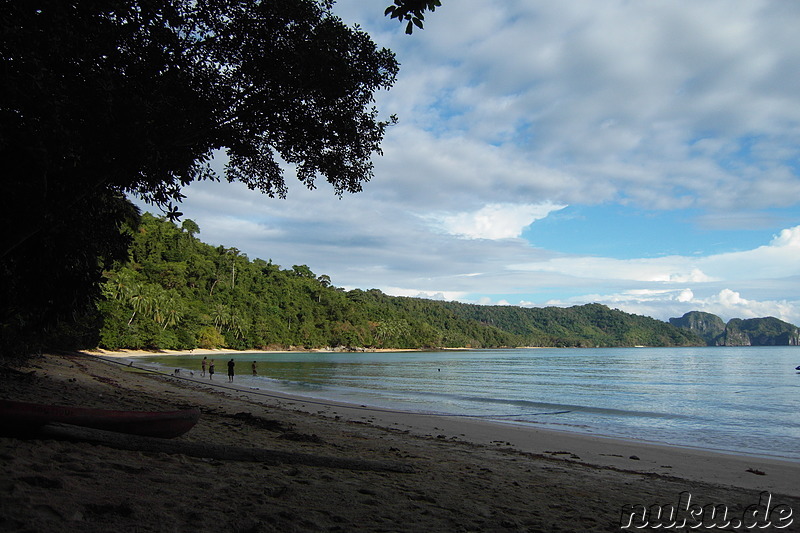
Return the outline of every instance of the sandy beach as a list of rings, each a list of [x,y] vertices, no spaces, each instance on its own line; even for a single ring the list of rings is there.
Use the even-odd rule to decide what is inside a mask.
[[[289,396],[272,391],[230,387],[220,373],[213,384],[196,376],[177,376],[142,371],[125,365],[125,358],[140,353],[75,354],[39,356],[22,369],[3,369],[0,398],[116,409],[157,410],[198,407],[203,415],[190,433],[164,443],[159,451],[137,449],[133,438],[126,446],[33,435],[4,435],[0,440],[0,460],[3,470],[0,528],[4,531],[518,531],[618,531],[632,509],[680,507],[690,494],[692,506],[725,505],[727,524],[717,516],[716,529],[800,531],[800,463],[560,432],[465,418],[431,416],[379,410]],[[252,448],[281,454],[278,460],[239,460],[186,452],[190,443],[214,450]],[[752,512],[768,496],[771,507],[766,518]],[[651,513],[647,528],[660,523]]]

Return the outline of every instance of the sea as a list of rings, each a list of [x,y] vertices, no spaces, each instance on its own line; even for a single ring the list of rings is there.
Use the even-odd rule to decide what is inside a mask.
[[[216,354],[216,383],[223,385],[227,380],[227,361],[233,358],[236,364],[236,383],[253,390],[271,390],[326,401],[341,401],[375,408],[473,418],[688,447],[800,461],[800,370],[800,346],[776,347],[610,348],[585,349],[545,348],[467,350],[419,352]],[[201,356],[142,357],[136,364],[170,371],[178,367],[199,377]],[[258,377],[251,376],[251,362],[257,363]]]

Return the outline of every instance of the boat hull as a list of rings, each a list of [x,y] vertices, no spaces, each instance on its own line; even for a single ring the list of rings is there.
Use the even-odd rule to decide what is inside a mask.
[[[0,423],[5,430],[16,431],[34,431],[47,423],[62,423],[115,432],[163,438],[171,438],[179,436],[190,430],[198,421],[200,414],[198,409],[159,412],[127,411],[42,404],[4,400],[0,400]]]

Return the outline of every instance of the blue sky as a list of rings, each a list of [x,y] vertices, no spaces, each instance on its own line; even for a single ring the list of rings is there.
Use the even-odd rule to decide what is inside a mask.
[[[388,1],[340,0],[333,9],[346,23],[359,25],[396,54],[402,67],[394,88],[376,95],[381,116],[398,115],[400,122],[388,131],[381,156],[375,157],[375,178],[358,194],[338,199],[324,183],[313,193],[291,181],[288,200],[273,200],[235,184],[200,183],[187,187],[182,212],[199,224],[203,241],[237,247],[252,258],[270,259],[286,268],[303,263],[343,288],[378,288],[389,294],[527,306],[572,305],[595,302],[665,320],[692,310],[704,310],[728,318],[774,316],[800,325],[800,42],[796,37],[800,3],[777,0],[657,0],[647,1],[444,0],[442,7],[426,17],[425,29],[406,36],[401,25],[382,16]]]

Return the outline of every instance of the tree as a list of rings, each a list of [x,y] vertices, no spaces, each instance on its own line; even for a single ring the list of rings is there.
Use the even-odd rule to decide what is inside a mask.
[[[315,275],[310,269],[307,265],[293,265],[292,270],[296,276],[304,278],[313,279],[315,278]]]
[[[374,90],[392,86],[398,67],[392,51],[378,48],[363,31],[348,28],[330,12],[328,2],[309,0],[278,0],[246,2],[219,0],[198,3],[191,0],[46,2],[39,4],[4,0],[3,55],[7,69],[2,105],[4,129],[22,136],[4,140],[5,147],[16,146],[22,156],[47,155],[26,172],[37,179],[28,194],[43,192],[43,186],[69,181],[71,197],[109,186],[166,205],[181,198],[180,188],[193,180],[211,176],[207,163],[217,149],[227,151],[226,179],[243,182],[270,195],[283,196],[287,191],[278,157],[297,166],[298,178],[313,189],[315,176],[322,173],[338,193],[358,191],[372,175],[370,157],[378,148],[388,122],[377,120],[377,111],[371,106]]]
[[[531,346],[680,346],[704,344],[694,333],[651,318],[632,315],[597,304],[565,308],[528,309],[512,306],[488,306],[389,296],[376,289],[345,291],[334,287],[328,275],[317,276],[304,264],[285,269],[261,259],[250,260],[243,254],[236,256],[235,288],[231,276],[231,263],[235,249],[206,244],[187,234],[166,218],[145,213],[134,231],[128,261],[116,265],[104,273],[103,294],[107,297],[97,304],[104,316],[98,344],[104,348],[190,349],[199,346],[223,346],[239,349],[303,345],[309,348],[332,346],[404,348]],[[737,339],[754,339],[757,334],[773,343],[797,343],[798,331],[793,325],[771,319],[731,321],[731,331],[739,331]],[[176,242],[189,241],[176,256]],[[215,282],[218,290],[208,290]]]
[[[241,182],[274,198],[287,195],[281,162],[295,165],[298,180],[313,190],[318,174],[328,180],[337,195],[358,191],[372,176],[371,155],[379,152],[386,127],[397,119],[379,120],[373,97],[375,90],[391,88],[399,67],[391,50],[379,49],[361,29],[348,27],[332,13],[330,0],[207,0],[43,0],[39,2],[0,1],[0,58],[4,64],[0,89],[0,154],[5,164],[0,215],[0,298],[8,303],[0,313],[0,349],[7,349],[61,315],[90,310],[98,294],[102,268],[123,257],[128,244],[124,229],[134,214],[124,195],[133,194],[162,207],[170,218],[177,219],[182,187],[196,180],[220,178]],[[209,161],[218,153],[228,160],[222,177],[212,172]]]
[[[394,0],[394,4],[387,7],[384,14],[393,18],[397,18],[399,22],[407,21],[405,33],[412,34],[414,25],[423,30],[424,13],[427,9],[434,13],[436,7],[441,7],[441,0]]]
[[[184,219],[181,226],[182,230],[186,232],[189,236],[193,236],[192,237],[200,232],[200,229],[196,222],[190,219]]]

